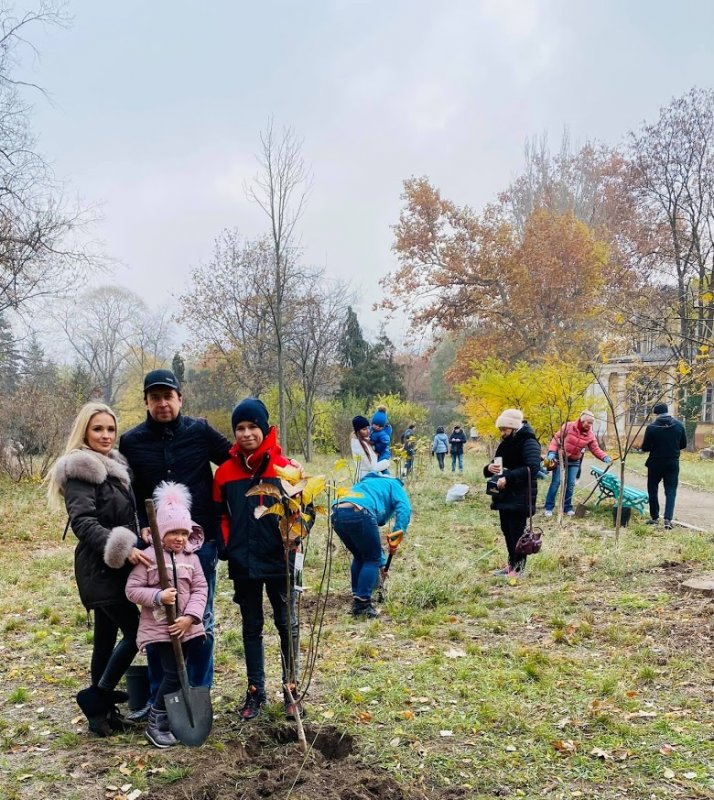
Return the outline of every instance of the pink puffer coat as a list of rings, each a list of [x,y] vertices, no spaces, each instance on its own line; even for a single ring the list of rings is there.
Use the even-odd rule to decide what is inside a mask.
[[[182,642],[205,634],[202,620],[208,596],[208,586],[199,559],[195,552],[202,546],[204,537],[202,529],[194,525],[183,553],[175,554],[164,551],[169,581],[173,587],[173,572],[175,567],[178,580],[177,616],[187,615],[199,620],[182,636]],[[154,600],[160,588],[160,582],[154,549],[151,547],[141,552],[153,563],[148,567],[142,564],[135,565],[129,576],[126,587],[126,596],[131,601],[142,606],[137,637],[137,647],[142,650],[149,643],[170,641],[166,613],[164,604],[156,606]]]
[[[577,421],[565,423],[551,441],[547,452],[559,452],[561,438],[564,434],[564,449],[569,462],[580,461],[586,449],[590,450],[595,457],[602,461],[608,456],[599,446],[596,436],[592,428],[586,433],[579,428]]]

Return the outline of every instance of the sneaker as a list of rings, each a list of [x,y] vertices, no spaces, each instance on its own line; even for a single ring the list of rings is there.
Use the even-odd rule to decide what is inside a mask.
[[[545,517],[552,517],[553,515],[553,511],[551,510],[546,509],[544,512]]]
[[[266,701],[266,697],[265,692],[260,690],[256,686],[250,685],[247,691],[245,701],[239,712],[239,715],[242,721],[249,721],[259,716],[262,707]]]
[[[497,577],[505,577],[509,573],[510,569],[509,565],[504,565],[504,566],[491,572],[492,576]]]
[[[568,517],[572,517],[575,516],[575,511],[571,509],[572,510],[567,511],[566,514]]]
[[[646,526],[647,525],[658,525],[659,523],[659,518],[651,518],[645,521]]]
[[[673,524],[671,520],[666,520],[665,518],[664,523],[664,529],[667,530],[673,530]]]
[[[509,569],[505,576],[508,581],[514,580],[514,581],[522,577],[522,572],[518,570],[514,569]]]

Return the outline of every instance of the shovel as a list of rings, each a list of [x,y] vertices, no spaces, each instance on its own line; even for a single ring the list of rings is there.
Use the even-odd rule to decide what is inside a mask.
[[[191,747],[197,747],[204,743],[211,731],[213,718],[209,687],[190,687],[185,661],[179,636],[171,636],[172,643],[181,687],[179,691],[164,695],[171,731],[180,742]],[[162,543],[158,530],[154,505],[152,499],[147,499],[145,503],[153,542],[162,590],[170,587]],[[164,606],[170,626],[176,621],[176,606]]]
[[[602,479],[615,461],[611,461],[606,467],[602,474],[595,479],[593,487],[588,495],[583,502],[577,504],[575,511],[575,516],[579,518],[585,517],[587,509],[586,510],[586,505],[598,487]]]

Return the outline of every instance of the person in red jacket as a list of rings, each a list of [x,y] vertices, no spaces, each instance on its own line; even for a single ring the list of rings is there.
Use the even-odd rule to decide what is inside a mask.
[[[228,561],[228,573],[234,584],[234,602],[240,606],[248,686],[245,701],[239,713],[241,720],[248,721],[258,716],[266,700],[263,636],[263,592],[264,588],[271,604],[280,642],[283,684],[296,684],[298,679],[299,634],[296,606],[297,591],[294,586],[295,549],[286,554],[279,528],[279,517],[273,514],[264,514],[256,519],[255,511],[260,506],[270,507],[279,500],[269,495],[246,496],[246,491],[261,483],[281,485],[274,467],[301,466],[285,457],[278,442],[276,429],[268,423],[268,410],[258,398],[246,398],[235,407],[231,421],[236,441],[230,452],[229,459],[219,467],[214,477],[213,498],[221,507],[221,536],[219,542],[219,558]],[[285,716],[293,718],[304,713],[300,704],[294,705],[285,691]],[[288,602],[288,574],[290,582],[290,597]]]
[[[566,490],[564,502],[565,513],[569,516],[574,516],[572,501],[575,483],[580,471],[583,455],[587,448],[597,458],[607,464],[611,463],[612,458],[600,448],[593,430],[594,414],[588,410],[584,410],[577,421],[564,423],[550,442],[547,458],[551,460],[557,460],[562,452],[565,463],[566,477]],[[545,516],[552,516],[561,479],[561,471],[558,464],[552,473],[552,478],[545,502]]]

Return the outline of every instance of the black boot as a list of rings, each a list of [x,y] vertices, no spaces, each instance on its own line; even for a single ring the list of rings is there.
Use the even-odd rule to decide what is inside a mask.
[[[351,612],[352,616],[357,617],[363,617],[371,619],[379,617],[379,611],[373,606],[370,598],[362,598],[354,596]]]
[[[78,692],[76,699],[77,703],[88,720],[88,727],[91,732],[101,737],[105,737],[110,736],[113,732],[107,718],[111,707],[110,702],[110,694],[102,691],[97,686],[92,686]]]
[[[152,706],[150,711],[147,726],[145,732],[145,736],[150,743],[159,748],[167,748],[178,744],[178,741],[173,734],[170,729],[167,712],[158,710]]]

